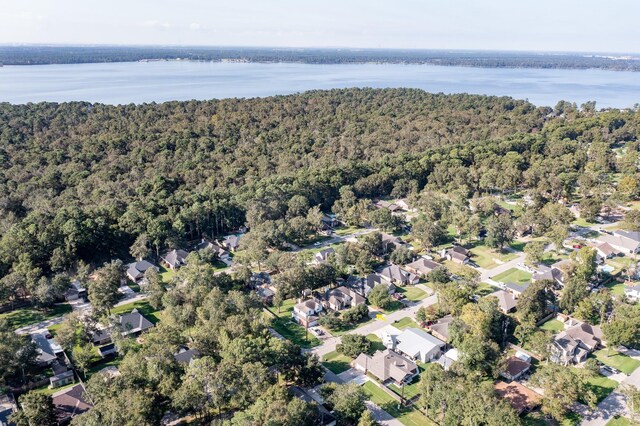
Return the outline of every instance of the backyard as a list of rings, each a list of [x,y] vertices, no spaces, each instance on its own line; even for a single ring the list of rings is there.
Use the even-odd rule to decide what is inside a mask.
[[[57,317],[58,317],[71,312],[73,308],[68,304],[64,303],[55,305],[52,309],[46,310],[38,310],[34,308],[22,308],[6,313],[0,314],[0,319],[6,319],[9,325],[12,329],[16,329]]]
[[[411,406],[398,408],[398,401],[391,396],[372,382],[367,382],[363,385],[363,389],[371,401],[401,422],[403,424],[409,426],[418,426],[433,425],[435,424],[426,417],[415,408]]]
[[[640,361],[637,360],[613,350],[609,353],[609,349],[602,349],[593,353],[597,360],[608,366],[616,369],[626,374],[631,374],[637,368],[640,366]]]
[[[609,421],[606,425],[607,426],[632,426],[633,424],[630,420],[624,417],[615,417]]]
[[[538,327],[542,330],[549,331],[556,333],[561,331],[564,330],[564,324],[560,321],[556,319],[550,319]]]
[[[493,280],[504,283],[510,283],[510,282],[518,284],[518,283],[522,284],[531,282],[532,275],[525,271],[521,270],[517,268],[512,268],[492,277]]]

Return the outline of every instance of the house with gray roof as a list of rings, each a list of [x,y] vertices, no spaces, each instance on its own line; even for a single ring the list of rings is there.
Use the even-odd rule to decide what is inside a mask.
[[[614,249],[625,254],[632,254],[637,253],[640,248],[640,232],[633,232],[621,230],[615,230],[611,235],[605,234],[599,236],[598,241],[602,244],[606,243]]]
[[[225,236],[221,244],[223,247],[232,252],[235,252],[238,248],[240,244],[241,234],[235,235],[237,234],[231,234],[233,235],[229,235]]]
[[[378,273],[372,273],[366,276],[362,281],[362,293],[366,298],[374,288],[380,285],[387,285],[389,289],[389,294],[393,294],[396,290],[396,286],[385,279]]]
[[[504,290],[499,290],[490,294],[485,297],[494,297],[498,299],[498,306],[501,311],[506,314],[516,309],[516,303],[514,298],[511,293]]]
[[[175,270],[186,264],[186,259],[189,253],[184,250],[179,249],[179,250],[174,249],[162,255],[161,258],[162,262],[171,270]]]
[[[159,268],[155,266],[147,260],[139,260],[141,261],[134,262],[128,265],[126,273],[127,276],[131,281],[138,282],[143,279],[146,271],[150,268],[154,268],[159,271]]]
[[[396,337],[396,345],[395,350],[413,359],[426,363],[439,358],[443,349],[446,345],[446,343],[423,330],[416,328],[406,328],[401,334]]]
[[[589,354],[595,350],[601,345],[602,335],[600,328],[586,323],[579,323],[559,333],[554,338],[550,350],[551,354],[550,359],[554,362],[566,365],[584,362]]]
[[[34,333],[30,335],[31,339],[36,345],[38,354],[37,361],[40,366],[48,366],[58,359],[56,357],[64,351],[53,338],[49,339],[46,338],[47,331]]]
[[[414,261],[406,265],[405,264],[405,269],[410,272],[415,274],[422,278],[424,278],[432,271],[437,268],[440,264],[430,259],[422,257]]]
[[[330,248],[323,249],[316,253],[315,252],[314,259],[315,263],[319,264],[324,263],[326,263],[329,259],[329,257],[335,253],[335,251],[332,247],[328,247]]]
[[[388,282],[393,284],[402,286],[409,285],[413,285],[419,283],[419,277],[416,275],[399,267],[398,265],[393,264],[385,268],[380,271],[380,276]]]
[[[376,377],[382,383],[394,383],[399,386],[405,383],[409,383],[419,372],[417,364],[413,361],[389,349],[382,351],[378,351],[371,356],[365,353],[361,353],[353,362],[353,367],[365,373],[370,373]]]
[[[133,335],[137,335],[144,331],[154,327],[154,324],[141,314],[139,312],[137,309],[134,309],[129,313],[121,315],[118,319],[122,332],[122,336]]]
[[[510,282],[505,284],[505,289],[512,294],[515,299],[517,299],[530,285],[530,283],[518,283],[518,284]]]

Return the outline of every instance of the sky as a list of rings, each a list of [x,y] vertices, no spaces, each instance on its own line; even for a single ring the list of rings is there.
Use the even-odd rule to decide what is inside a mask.
[[[96,0],[0,0],[0,43],[162,45],[315,47],[500,50],[640,53],[640,2],[633,0],[448,0]]]

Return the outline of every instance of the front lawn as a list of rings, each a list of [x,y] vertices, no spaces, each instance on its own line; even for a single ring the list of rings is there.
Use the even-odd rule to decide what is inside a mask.
[[[371,333],[366,336],[366,337],[371,343],[371,353],[375,353],[377,351],[384,351],[386,348],[382,342],[382,340],[375,334]]]
[[[290,318],[277,317],[272,319],[271,326],[273,329],[285,338],[289,340],[303,348],[311,348],[320,345],[321,342],[313,335],[304,328],[295,322]]]
[[[419,328],[418,324],[415,321],[409,317],[405,317],[393,323],[392,325],[398,329],[402,330],[406,328]]]
[[[62,316],[72,311],[72,307],[66,303],[54,305],[50,310],[38,310],[34,308],[22,308],[6,313],[0,314],[0,318],[8,321],[10,328],[15,329],[21,328],[30,325],[34,324],[57,317]]]
[[[529,283],[533,275],[517,268],[512,268],[493,277],[492,279],[499,282],[506,283],[512,282],[517,284],[520,283]]]
[[[332,351],[324,355],[322,360],[322,364],[328,369],[334,373],[339,374],[350,369],[352,360],[351,358],[347,356],[336,351]]]
[[[176,274],[176,271],[170,269],[166,269],[164,266],[160,265],[159,267],[159,271],[161,278],[164,283],[171,283]]]
[[[624,283],[621,283],[615,280],[611,280],[610,282],[605,285],[611,292],[611,294],[615,296],[619,296],[619,297],[624,295],[625,285]]]
[[[449,260],[445,260],[444,264],[451,273],[460,277],[472,280],[477,278],[481,275],[477,270],[465,265],[461,265]]]
[[[608,356],[609,352],[608,347],[597,351],[592,354],[597,358],[597,360],[628,375],[632,373],[637,368],[640,366],[640,361],[637,360],[611,349],[611,356]]]
[[[487,283],[481,282],[475,292],[476,296],[482,297],[486,296],[489,294],[493,293],[499,289]]]
[[[111,311],[112,314],[121,314],[130,313],[133,309],[137,309],[139,312],[141,314],[151,322],[155,324],[160,321],[160,311],[155,310],[151,306],[147,301],[143,300],[144,301],[138,301],[114,307]]]
[[[599,374],[598,376],[587,379],[587,387],[594,392],[597,398],[597,403],[599,403],[603,400],[617,387],[618,383],[613,380]],[[580,402],[586,404],[585,400]]]
[[[417,302],[427,297],[427,293],[421,289],[417,287],[413,286],[408,286],[406,287],[397,287],[396,292],[404,295],[406,299],[411,300],[409,301]]]
[[[556,333],[564,330],[564,324],[560,321],[556,319],[550,319],[538,327],[542,330],[549,331]]]
[[[410,426],[417,426],[434,425],[434,423],[412,406],[398,408],[398,401],[391,396],[372,382],[366,382],[363,386],[363,390],[370,400],[385,411],[405,425]]]

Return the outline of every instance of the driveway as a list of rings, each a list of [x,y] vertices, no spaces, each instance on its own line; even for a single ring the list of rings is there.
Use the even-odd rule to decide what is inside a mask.
[[[381,408],[372,402],[367,400],[365,403],[367,407],[372,413],[375,420],[382,425],[389,426],[403,426],[403,424]]]

